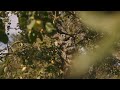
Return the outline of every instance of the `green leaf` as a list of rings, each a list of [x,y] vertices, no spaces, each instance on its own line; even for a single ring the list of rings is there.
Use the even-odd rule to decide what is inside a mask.
[[[46,28],[47,33],[51,33],[55,30],[56,30],[54,26],[51,22],[46,22],[45,28]]]
[[[32,29],[35,24],[35,20],[32,20],[30,24],[28,26],[27,24],[27,29]]]

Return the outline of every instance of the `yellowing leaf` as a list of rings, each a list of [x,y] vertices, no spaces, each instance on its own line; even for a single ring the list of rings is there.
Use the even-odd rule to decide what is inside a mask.
[[[51,63],[54,64],[54,62],[55,61],[51,60]]]

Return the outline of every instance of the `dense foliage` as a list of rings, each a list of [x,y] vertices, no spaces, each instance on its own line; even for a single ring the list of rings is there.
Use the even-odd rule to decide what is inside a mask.
[[[69,77],[71,70],[72,61],[78,54],[84,54],[80,50],[81,47],[84,47],[87,51],[91,51],[95,52],[96,48],[100,46],[95,43],[101,41],[105,34],[105,33],[95,31],[94,29],[89,27],[81,21],[79,17],[78,18],[75,11],[18,11],[16,12],[11,12],[18,15],[19,21],[19,25],[22,32],[20,37],[16,37],[14,38],[18,38],[9,48],[10,50],[8,54],[3,58],[5,58],[5,62],[1,63],[0,66],[0,78],[10,78],[15,79],[19,78],[21,79],[25,78],[28,79],[32,78],[39,79],[52,79],[52,78],[56,79],[69,78]],[[110,55],[104,57],[102,61],[96,63],[90,66],[88,71],[82,75],[77,78],[120,78],[119,75],[120,66],[115,66],[116,64],[119,60],[111,54],[108,54]],[[8,13],[2,11],[1,13],[0,11],[0,16],[5,18],[4,20],[0,18],[0,41],[4,43],[8,43],[8,38],[6,34],[5,33],[5,29],[3,25],[5,24],[5,20],[7,20],[7,15]]]

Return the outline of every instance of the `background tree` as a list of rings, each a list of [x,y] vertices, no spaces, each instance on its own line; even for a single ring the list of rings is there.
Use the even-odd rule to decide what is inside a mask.
[[[90,21],[88,24],[87,20],[82,20],[86,18],[84,13],[81,12],[80,17],[78,13],[79,12],[71,11],[19,11],[13,12],[13,14],[17,14],[17,15],[19,19],[19,24],[21,31],[22,29],[21,37],[14,37],[17,38],[15,42],[13,42],[9,48],[10,49],[9,54],[5,57],[5,61],[4,63],[0,65],[0,74],[1,78],[38,78],[36,79],[42,78],[46,79],[55,78],[119,78],[119,70],[120,70],[118,65],[119,61],[111,52],[109,54],[105,55],[102,54],[97,52],[97,48],[98,50],[100,46],[101,48],[101,43],[97,43],[101,41],[103,45],[109,45],[112,41],[108,43],[104,39],[106,35],[107,37],[107,31],[103,30],[107,28],[105,28],[100,31],[96,31],[103,27],[104,26],[98,27],[97,28],[98,23],[92,23],[94,26],[93,28]],[[8,39],[7,36],[4,41],[3,37],[7,34],[3,33],[4,32],[4,23],[0,24],[1,28],[0,39],[2,42],[7,43]],[[91,16],[98,15],[103,15],[103,17],[110,16],[113,12],[109,14],[107,13],[109,12],[93,12],[95,13]],[[6,19],[1,19],[1,23],[5,20],[7,20],[7,13],[2,11],[1,10],[0,16]],[[84,58],[84,62],[78,62],[77,63],[76,58],[80,57],[79,60],[80,61]],[[116,49],[118,50],[119,45],[117,44],[112,45],[118,48]],[[93,59],[98,63],[95,63],[88,60]],[[78,68],[80,72],[74,72],[72,71],[77,71]],[[76,68],[73,67],[75,66],[71,63],[75,63]],[[104,75],[100,74],[104,73]],[[87,59],[85,58],[90,57]],[[104,13],[106,14],[101,14]],[[98,18],[100,17],[95,17]],[[97,20],[99,19],[94,19]],[[110,46],[109,49],[111,48]],[[96,53],[98,54],[93,54]]]

